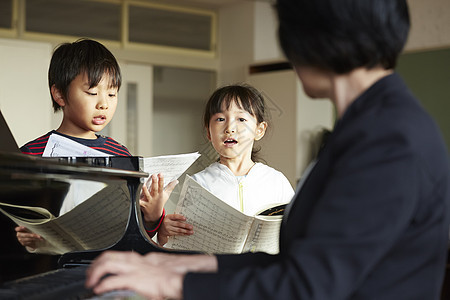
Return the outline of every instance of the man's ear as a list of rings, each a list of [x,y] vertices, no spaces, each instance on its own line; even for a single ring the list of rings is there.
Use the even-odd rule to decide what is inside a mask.
[[[58,88],[57,89],[55,85],[52,85],[51,90],[51,94],[54,100],[59,106],[64,107],[65,105],[65,101],[62,95],[62,94]]]
[[[206,135],[209,141],[211,141],[211,137],[210,130],[211,129],[207,128],[206,133]]]
[[[263,121],[257,126],[255,138],[256,141],[260,140],[265,134],[267,127],[267,123]]]

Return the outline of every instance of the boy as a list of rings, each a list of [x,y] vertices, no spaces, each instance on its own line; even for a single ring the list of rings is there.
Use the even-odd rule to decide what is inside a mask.
[[[21,147],[22,153],[32,155],[42,155],[50,135],[57,134],[110,155],[129,156],[131,155],[126,147],[109,137],[102,136],[95,134],[104,128],[113,118],[117,105],[117,94],[121,84],[121,75],[119,66],[112,53],[101,44],[92,40],[83,39],[72,43],[63,44],[54,51],[48,73],[48,81],[54,112],[63,110],[63,119],[58,129],[50,132],[26,144]]]
[[[59,127],[36,139],[23,145],[20,149],[25,154],[42,156],[48,140],[51,134],[59,135],[109,155],[120,156],[132,156],[127,148],[111,138],[96,134],[112,120],[117,106],[118,92],[121,85],[121,75],[120,68],[113,54],[99,42],[87,39],[81,39],[73,43],[66,43],[59,46],[53,53],[48,73],[49,86],[54,111],[62,110],[63,118]],[[152,175],[151,193],[144,184],[140,202],[144,215],[145,224],[147,228],[158,227],[164,215],[163,207],[176,183],[171,183],[164,191],[162,175]],[[29,231],[24,227],[20,226],[16,228],[18,241],[31,252],[42,247],[44,241],[42,237]],[[75,197],[72,203],[64,203],[64,209],[60,211],[60,215],[77,205],[86,197]],[[153,235],[157,228],[147,231]],[[80,194],[82,190],[74,192]]]

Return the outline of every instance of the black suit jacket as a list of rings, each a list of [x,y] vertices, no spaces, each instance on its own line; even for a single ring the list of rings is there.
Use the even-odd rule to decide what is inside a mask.
[[[218,256],[219,272],[215,274],[187,274],[184,283],[185,299],[390,299],[438,299],[444,274],[450,218],[449,165],[447,150],[435,124],[412,95],[398,75],[394,74],[381,79],[354,101],[338,122],[318,158],[318,162],[295,195],[288,214],[283,221],[280,234],[280,253],[276,255],[257,253]]]

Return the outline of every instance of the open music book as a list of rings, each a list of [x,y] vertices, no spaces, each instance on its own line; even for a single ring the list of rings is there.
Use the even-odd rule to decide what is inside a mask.
[[[190,250],[216,254],[223,253],[231,253],[256,252],[260,251],[275,254],[279,252],[279,231],[285,204],[276,204],[270,207],[263,207],[260,212],[254,216],[248,216],[225,203],[204,188],[193,179],[187,175],[181,191],[180,197],[174,213],[182,215],[186,217],[187,223],[193,225],[194,234],[190,236],[171,236],[165,246],[167,248],[179,250]]]
[[[105,184],[105,187],[83,202],[59,217],[55,217],[47,209],[39,207],[22,206],[5,203],[0,203],[0,211],[18,225],[27,227],[31,231],[44,237],[45,241],[37,250],[38,253],[61,254],[68,252],[75,251],[95,249],[101,249],[111,245],[120,239],[125,230],[128,219],[130,207],[130,198],[128,188],[125,181],[121,184],[115,183],[109,184]]]

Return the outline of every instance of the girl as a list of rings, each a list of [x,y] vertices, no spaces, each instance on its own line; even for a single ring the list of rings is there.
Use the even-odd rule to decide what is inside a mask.
[[[265,101],[260,92],[250,85],[242,84],[235,84],[220,88],[213,93],[206,106],[204,114],[204,125],[207,133],[207,137],[219,156],[219,160],[191,177],[226,203],[248,215],[253,215],[269,204],[286,203],[290,201],[294,194],[293,189],[286,177],[280,172],[258,161],[254,147],[254,142],[259,140],[264,136],[268,125],[265,119]],[[192,226],[184,222],[185,218],[180,215],[172,214],[166,216],[158,232],[158,242],[164,245],[167,241],[169,235],[188,235],[193,234]]]

